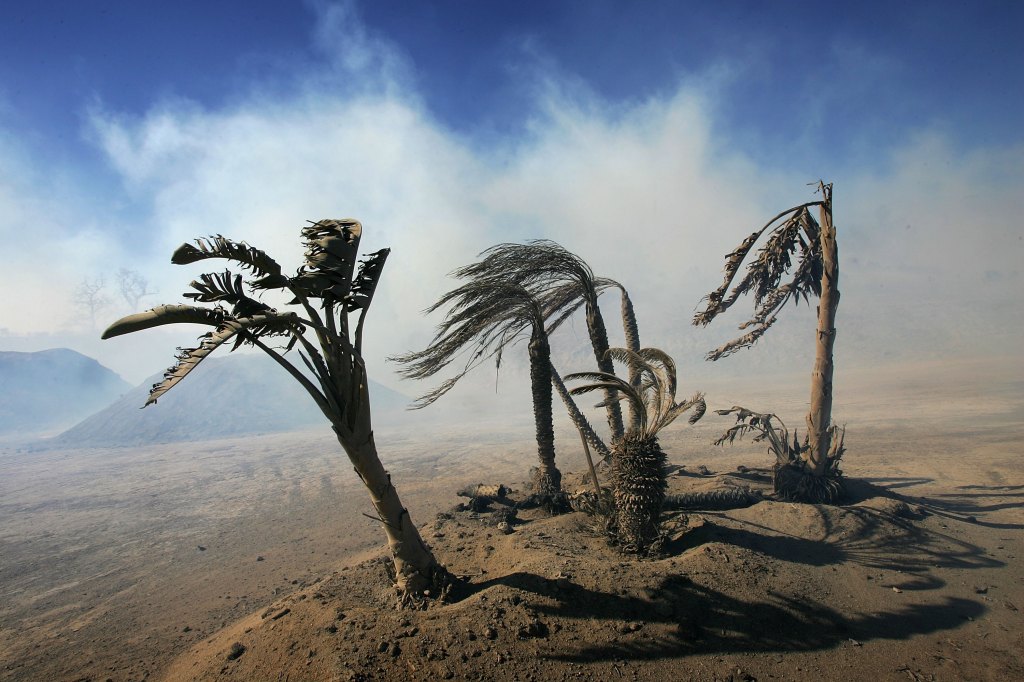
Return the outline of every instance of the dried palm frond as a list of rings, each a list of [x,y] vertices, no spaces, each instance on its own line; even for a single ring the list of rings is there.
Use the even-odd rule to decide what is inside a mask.
[[[173,254],[171,260],[172,264],[188,264],[207,259],[217,258],[233,260],[260,277],[249,284],[254,289],[280,288],[287,285],[288,279],[281,274],[281,267],[275,260],[261,250],[250,246],[245,242],[236,242],[221,235],[216,235],[206,238],[195,239],[196,246],[186,243],[181,245]]]
[[[705,326],[735,303],[743,295],[749,293],[754,297],[755,311],[751,319],[741,324],[740,330],[753,328],[745,334],[708,353],[707,360],[717,360],[745,347],[753,345],[776,321],[778,312],[792,297],[806,297],[808,292],[816,291],[813,276],[820,273],[820,250],[816,236],[818,227],[809,211],[809,207],[821,205],[821,201],[806,203],[786,210],[774,217],[759,230],[751,234],[733,251],[726,255],[725,276],[723,284],[705,297],[706,305],[694,315],[693,325]],[[742,264],[752,252],[756,243],[767,232],[768,238],[749,264],[745,275],[736,286],[732,286]],[[799,262],[790,282],[782,283],[784,276],[792,269],[794,254]]]
[[[735,414],[737,423],[715,441],[715,445],[731,443],[747,434],[753,434],[753,442],[766,442],[769,450],[775,457],[773,482],[776,492],[781,499],[833,503],[841,496],[843,489],[839,466],[844,450],[845,429],[832,424],[829,431],[833,439],[824,474],[820,476],[814,475],[806,460],[809,447],[807,436],[801,443],[795,429],[791,438],[788,430],[782,420],[772,413],[759,413],[738,406],[715,411],[721,415]]]
[[[525,287],[541,304],[549,335],[581,308],[585,308],[588,333],[599,370],[614,374],[613,362],[605,357],[609,346],[607,330],[598,303],[600,292],[611,287],[623,288],[616,281],[605,278],[596,277],[589,265],[579,257],[555,242],[548,240],[534,240],[524,244],[506,243],[496,245],[483,252],[479,261],[453,271],[456,277],[479,280],[508,282]],[[604,402],[612,441],[621,436],[624,430],[621,410],[613,394],[608,393]]]

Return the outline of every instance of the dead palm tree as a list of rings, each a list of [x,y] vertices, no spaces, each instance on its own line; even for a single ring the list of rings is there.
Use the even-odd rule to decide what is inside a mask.
[[[795,428],[791,439],[787,426],[777,415],[770,413],[759,413],[737,406],[728,409],[715,410],[717,414],[724,415],[735,414],[737,423],[714,442],[715,446],[730,443],[748,433],[754,433],[753,442],[767,442],[769,451],[776,457],[774,468],[778,495],[786,500],[824,502],[836,499],[841,493],[841,473],[839,466],[844,450],[844,440],[845,430],[839,428],[832,439],[827,459],[828,465],[825,475],[819,478],[803,475],[801,464],[810,444],[806,438],[802,444]]]
[[[609,343],[607,330],[598,302],[599,293],[610,287],[618,288],[622,293],[622,307],[627,346],[635,351],[639,349],[639,336],[631,303],[624,287],[613,280],[596,276],[586,262],[557,243],[549,240],[535,240],[523,244],[505,243],[494,246],[483,252],[479,261],[456,271],[455,276],[478,279],[492,279],[512,282],[529,290],[541,303],[549,334],[575,313],[579,308],[584,307],[589,338],[600,371],[614,374],[613,360],[607,354]],[[607,393],[606,398],[607,417],[612,442],[620,439],[625,431],[619,401],[612,399],[614,393]]]
[[[422,540],[378,456],[373,436],[367,378],[362,353],[362,326],[389,252],[387,248],[367,256],[354,273],[362,227],[356,220],[322,220],[301,229],[306,246],[305,261],[292,278],[282,274],[280,265],[264,252],[220,236],[196,240],[196,245],[184,244],[172,255],[172,264],[188,264],[207,259],[224,259],[235,262],[254,276],[248,283],[250,291],[285,290],[302,312],[279,311],[246,294],[242,276],[228,272],[201,275],[184,297],[215,306],[165,305],[118,320],[101,335],[104,339],[167,324],[190,323],[212,327],[196,348],[179,349],[176,363],[152,389],[146,403],[147,407],[182,380],[207,356],[230,341],[231,350],[247,344],[261,349],[298,381],[330,422],[339,441],[366,487],[386,534],[393,558],[396,584],[403,598],[434,593],[446,583],[447,575]],[[284,356],[296,346],[309,376]],[[267,344],[277,338],[287,341],[283,350]],[[354,328],[349,316],[357,315]]]
[[[701,393],[681,403],[676,403],[677,376],[675,364],[671,357],[659,349],[646,348],[636,352],[621,348],[613,348],[608,351],[609,356],[636,369],[641,381],[639,389],[613,374],[602,372],[583,372],[567,375],[566,380],[583,380],[591,382],[571,389],[574,396],[598,390],[613,391],[616,396],[632,403],[634,413],[639,415],[639,425],[625,433],[623,438],[615,443],[612,452],[612,470],[614,507],[612,531],[624,551],[646,553],[656,548],[659,535],[658,526],[666,489],[665,456],[656,437],[659,432],[688,410],[693,410],[689,423],[696,423],[707,409]]]
[[[494,278],[478,277],[445,294],[427,310],[427,314],[450,306],[433,339],[424,350],[396,356],[390,359],[404,366],[398,372],[405,377],[415,379],[431,377],[446,368],[470,346],[474,349],[469,359],[459,372],[416,401],[413,408],[421,408],[431,404],[450,390],[465,375],[484,361],[493,357],[499,365],[505,349],[529,331],[528,351],[539,463],[535,486],[538,496],[549,506],[557,507],[562,504],[561,474],[555,463],[555,453],[552,414],[552,369],[550,361],[550,348],[540,304],[528,290],[518,284]]]
[[[753,293],[755,314],[739,328],[751,330],[707,354],[708,359],[714,361],[755,343],[775,322],[781,309],[791,300],[808,299],[812,295],[819,296],[815,364],[812,374],[810,408],[807,418],[808,446],[791,462],[776,466],[775,487],[783,496],[817,501],[836,499],[841,492],[838,470],[830,458],[838,457],[842,450],[833,447],[833,440],[842,438],[839,428],[831,423],[833,364],[833,349],[836,332],[834,322],[840,295],[838,288],[838,253],[832,213],[832,185],[819,182],[821,200],[802,204],[782,212],[749,236],[732,252],[726,256],[725,280],[721,286],[706,297],[707,307],[695,315],[693,324],[704,326],[729,308],[742,294]],[[742,264],[765,234],[767,238],[738,284],[732,285]],[[819,208],[820,223],[810,214],[813,207]]]

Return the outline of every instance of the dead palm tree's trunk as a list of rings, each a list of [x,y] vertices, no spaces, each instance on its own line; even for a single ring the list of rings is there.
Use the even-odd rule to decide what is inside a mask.
[[[551,370],[552,374],[552,382],[556,390],[566,407],[570,419],[581,435],[585,442],[594,447],[600,457],[604,460],[610,460],[611,452],[608,447],[599,437],[586,417],[579,409],[557,371],[552,364]]]
[[[597,300],[597,293],[595,290],[593,296],[588,296],[586,302],[586,320],[589,334],[596,360],[600,371],[614,375],[614,364],[612,360],[607,354],[609,347],[607,331]],[[624,433],[624,427],[622,413],[619,402],[614,399],[616,391],[606,391],[607,420],[609,425],[612,444],[621,439]]]
[[[536,485],[538,495],[549,498],[561,493],[561,474],[555,463],[555,453],[552,402],[552,374],[550,358],[550,346],[542,325],[541,326],[534,328],[529,347],[531,386],[533,400],[539,463]]]
[[[372,432],[362,443],[354,444],[335,426],[339,442],[345,450],[357,474],[370,493],[370,498],[382,524],[393,559],[396,587],[404,595],[424,594],[429,596],[432,588],[440,588],[444,577],[444,572],[422,539],[407,510],[402,504],[388,472],[384,468],[378,456]]]
[[[822,476],[827,465],[831,444],[831,424],[833,368],[833,349],[836,332],[835,318],[840,296],[838,286],[839,272],[836,233],[833,222],[831,185],[822,185],[823,199],[820,209],[820,238],[822,265],[821,290],[818,312],[815,365],[812,374],[810,405],[807,421],[809,449],[807,455],[808,463],[815,476]]]

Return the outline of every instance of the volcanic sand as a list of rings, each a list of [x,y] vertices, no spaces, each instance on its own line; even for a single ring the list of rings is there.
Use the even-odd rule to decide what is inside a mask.
[[[509,535],[496,530],[493,514],[456,511],[458,489],[470,483],[506,483],[523,496],[522,482],[535,457],[529,421],[481,421],[423,431],[377,428],[380,453],[429,545],[460,581],[445,605],[399,610],[387,579],[382,537],[362,488],[328,430],[256,438],[98,450],[4,449],[0,458],[0,678],[13,680],[268,679],[476,679],[487,680],[1014,679],[1024,676],[1024,587],[1019,558],[1024,550],[1024,470],[1021,466],[1024,376],[1019,360],[891,366],[837,376],[836,420],[849,426],[845,466],[852,496],[843,506],[823,507],[765,500],[744,509],[674,514],[665,525],[670,537],[665,556],[647,561],[623,557],[604,541],[590,517],[577,513],[551,518],[535,510],[521,512]],[[721,449],[710,444],[731,422],[711,413],[695,427],[670,426],[661,439],[671,463],[671,492],[742,486],[767,491],[768,454],[749,441]],[[802,426],[806,389],[793,378],[701,385],[714,409],[738,404],[779,413],[789,424]],[[559,461],[570,487],[578,486],[584,465],[577,437],[563,425],[558,432]]]

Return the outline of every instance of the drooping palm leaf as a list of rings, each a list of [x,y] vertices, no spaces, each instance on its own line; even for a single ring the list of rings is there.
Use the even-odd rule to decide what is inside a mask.
[[[428,313],[449,305],[447,315],[438,325],[434,338],[424,350],[392,357],[391,360],[403,365],[399,373],[407,378],[420,379],[434,376],[462,355],[468,352],[469,358],[460,372],[417,400],[415,408],[425,407],[444,395],[463,376],[489,358],[500,358],[501,350],[523,334],[527,328],[543,330],[543,319],[538,303],[523,287],[511,283],[487,280],[473,280],[447,293],[428,309]]]
[[[524,244],[510,243],[499,244],[484,251],[479,261],[457,270],[452,274],[459,277],[481,280],[510,282],[525,288],[541,303],[549,333],[554,331],[580,308],[586,307],[588,333],[598,366],[602,371],[613,372],[613,365],[604,356],[609,346],[608,335],[597,300],[602,290],[619,284],[612,280],[596,277],[588,264],[579,257],[555,242],[548,240],[534,240]],[[620,437],[623,431],[622,414],[613,394],[608,394],[604,403],[607,407],[608,421],[613,439]]]
[[[693,325],[706,326],[716,317],[731,307],[744,293],[754,292],[757,302],[777,286],[781,273],[785,271],[792,251],[790,247],[797,243],[797,235],[801,227],[805,229],[809,207],[821,205],[819,201],[802,204],[779,213],[758,230],[752,233],[734,250],[726,255],[724,283],[705,297],[706,305],[694,315]],[[770,230],[769,243],[758,252],[758,258],[748,266],[747,273],[734,288],[733,283],[743,264],[760,238]],[[787,218],[782,224],[773,228],[779,220]]]
[[[225,317],[215,330],[200,337],[201,344],[195,348],[179,349],[175,364],[165,372],[164,379],[153,386],[144,407],[154,403],[164,394],[188,375],[199,363],[227,341],[234,339],[242,341],[247,333],[256,337],[276,333],[286,333],[296,326],[295,314],[262,314],[247,318]]]
[[[175,264],[190,264],[201,260],[216,258],[233,260],[261,277],[249,283],[253,289],[262,289],[281,288],[287,285],[289,279],[281,274],[281,267],[275,260],[264,252],[249,245],[245,242],[236,242],[220,235],[205,238],[195,239],[196,246],[184,242],[173,254],[171,262]]]
[[[207,308],[185,305],[161,305],[147,311],[127,316],[116,321],[107,328],[100,337],[104,340],[125,334],[169,324],[198,324],[217,327],[225,320],[227,313],[221,308]]]

